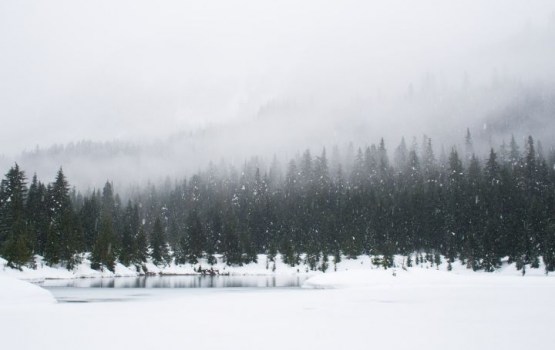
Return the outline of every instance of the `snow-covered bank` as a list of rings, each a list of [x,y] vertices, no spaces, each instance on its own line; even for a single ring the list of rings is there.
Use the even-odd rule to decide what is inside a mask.
[[[400,276],[405,276],[407,271],[421,271],[425,270],[447,272],[447,265],[444,261],[438,266],[428,262],[415,263],[410,267],[406,266],[405,258],[401,256],[395,256],[395,267],[386,270],[373,264],[372,258],[368,256],[360,256],[355,259],[348,259],[344,258],[337,264],[332,263],[334,258],[330,257],[327,270],[324,272],[319,270],[313,271],[303,262],[293,267],[283,263],[279,255],[275,258],[275,262],[269,260],[265,254],[259,254],[257,263],[252,263],[239,266],[229,266],[224,263],[221,256],[217,255],[217,263],[210,266],[204,258],[197,264],[156,266],[151,261],[143,265],[149,274],[172,275],[189,275],[198,274],[199,267],[205,269],[213,268],[221,274],[238,275],[292,275],[296,274],[307,275],[328,275],[334,272],[351,271],[374,271],[373,278],[383,277]],[[39,255],[35,257],[37,267],[33,269],[24,266],[21,271],[7,267],[5,259],[0,258],[0,275],[6,275],[26,280],[38,281],[49,279],[97,278],[104,277],[133,277],[146,274],[142,268],[138,271],[135,266],[128,267],[118,263],[114,272],[105,269],[101,271],[92,269],[90,262],[85,255],[81,263],[72,270],[68,270],[63,266],[47,266]],[[452,264],[450,274],[482,274],[496,276],[522,276],[522,271],[518,271],[515,264],[509,264],[504,260],[502,267],[494,272],[474,271],[463,265],[458,261]],[[536,269],[526,267],[525,277],[534,276],[545,276],[544,265]],[[358,278],[350,278],[358,283],[363,283],[366,274],[362,273]],[[341,281],[343,275],[337,275],[338,279],[335,284],[342,285],[348,281]],[[419,276],[414,273],[408,276]],[[314,283],[319,280],[314,278]]]
[[[36,268],[23,267],[19,270],[8,267],[5,260],[0,257],[0,274],[11,276],[21,279],[32,281],[38,281],[46,279],[98,278],[103,277],[133,277],[147,274],[166,275],[194,275],[199,274],[199,268],[217,270],[219,274],[234,275],[239,275],[310,274],[317,273],[310,270],[306,264],[302,263],[294,267],[284,264],[279,256],[273,261],[268,260],[267,255],[259,254],[257,263],[252,263],[239,266],[229,266],[225,263],[220,255],[216,255],[217,263],[211,265],[204,259],[200,259],[199,263],[178,265],[173,263],[168,265],[158,266],[149,261],[140,268],[133,266],[127,266],[117,263],[114,272],[105,269],[101,271],[92,269],[90,261],[85,254],[81,263],[71,270],[67,270],[63,265],[48,266],[40,256],[35,256]],[[352,265],[356,265],[362,262],[353,259],[353,263],[343,263],[344,268],[348,269]]]
[[[38,304],[48,304],[55,303],[54,297],[46,290],[30,283],[16,279],[16,278],[0,274],[0,308],[8,306],[16,306],[21,305],[30,306]]]
[[[0,343],[4,349],[109,349],[128,348],[136,350],[186,348],[221,349],[356,349],[375,348],[440,350],[543,349],[552,345],[552,313],[555,308],[555,278],[526,278],[489,274],[457,274],[423,268],[403,272],[393,276],[391,270],[353,270],[316,276],[321,285],[341,282],[345,288],[331,289],[273,289],[243,291],[224,289],[201,290],[197,289],[180,290],[172,296],[126,302],[38,304],[32,306],[0,307]],[[365,284],[355,284],[360,280],[366,280]]]
[[[7,349],[35,349],[39,348],[74,349],[131,348],[136,350],[157,348],[250,349],[355,349],[373,347],[399,349],[499,349],[548,348],[552,341],[552,311],[555,307],[555,278],[546,277],[541,270],[529,270],[524,279],[514,266],[507,265],[495,273],[473,272],[456,262],[449,273],[445,264],[434,266],[420,264],[406,269],[398,268],[384,270],[373,265],[367,256],[351,260],[345,259],[326,273],[314,272],[302,289],[183,289],[157,294],[151,298],[112,302],[80,303],[54,303],[50,294],[36,286],[6,275],[14,272],[3,269],[0,275],[0,344]],[[251,273],[267,271],[264,258],[257,263],[237,268],[236,272]],[[277,262],[275,274],[282,269],[290,273],[297,273],[297,268],[282,266]],[[39,268],[36,273],[53,273],[59,269]],[[81,266],[76,271],[88,271]],[[115,290],[105,289],[106,294]],[[307,273],[298,267],[300,273]]]
[[[554,273],[546,275],[543,266],[532,270],[528,267],[524,276],[516,268],[515,264],[509,264],[504,260],[502,267],[494,272],[476,271],[469,269],[458,261],[452,264],[451,270],[447,270],[447,265],[432,266],[428,264],[421,264],[410,267],[385,269],[374,266],[363,268],[364,264],[352,264],[358,260],[351,260],[348,268],[340,268],[334,273],[324,273],[316,274],[303,283],[303,287],[321,289],[354,288],[421,287],[427,287],[435,285],[441,285],[459,283],[467,277],[485,281],[501,277],[514,278],[531,277],[552,279],[555,275]],[[402,257],[396,257],[396,266],[402,266]]]

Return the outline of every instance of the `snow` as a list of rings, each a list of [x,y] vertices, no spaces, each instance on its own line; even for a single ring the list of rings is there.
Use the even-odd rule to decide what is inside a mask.
[[[177,290],[164,296],[124,301],[89,303],[52,303],[48,294],[37,287],[7,276],[10,272],[2,270],[0,282],[2,293],[0,305],[0,341],[4,349],[70,349],[104,349],[127,348],[133,349],[174,348],[236,349],[358,349],[362,348],[421,349],[498,349],[549,348],[553,341],[552,335],[555,286],[555,278],[544,275],[541,269],[529,269],[524,278],[512,265],[507,265],[495,273],[472,272],[456,262],[451,272],[446,271],[446,263],[436,267],[420,265],[406,269],[398,268],[385,270],[371,265],[368,256],[339,263],[337,272],[330,271],[326,273],[314,273],[299,289],[197,289]],[[265,270],[265,261],[243,267],[243,272],[256,273]],[[287,268],[278,264],[276,271],[283,267],[287,273],[296,273],[296,268]],[[11,298],[20,302],[13,305]],[[78,273],[88,273],[85,268]]]
[[[177,275],[187,275],[196,274],[199,266],[205,269],[213,268],[222,274],[237,275],[319,275],[324,273],[320,271],[311,271],[307,265],[303,263],[297,266],[293,267],[283,263],[279,254],[275,260],[275,271],[273,271],[274,262],[268,261],[266,255],[259,254],[257,263],[252,263],[241,266],[229,266],[223,262],[221,255],[216,255],[217,261],[215,265],[209,265],[205,259],[201,259],[198,264],[193,264],[157,266],[150,261],[144,264],[150,274]],[[117,263],[114,272],[107,270],[99,271],[91,268],[87,253],[83,255],[82,263],[69,272],[63,265],[49,266],[43,262],[43,257],[35,256],[37,268],[33,269],[24,266],[22,270],[12,269],[6,266],[6,260],[0,258],[0,275],[7,275],[30,281],[40,281],[48,279],[96,278],[105,277],[132,277],[143,275],[144,271],[137,271],[135,266],[130,267]],[[333,257],[329,256],[329,267],[326,273],[354,270],[380,269],[372,264],[372,258],[368,256],[360,256],[356,259],[348,259],[344,258],[334,267]],[[506,264],[506,258],[503,267],[492,273],[487,273],[482,271],[476,272],[468,269],[457,261],[453,264],[451,274],[476,274],[521,276],[522,271],[517,271],[514,264]],[[447,271],[447,265],[442,257],[443,263],[438,267],[428,263],[418,265],[408,268],[408,270],[432,270]],[[538,269],[526,268],[526,277],[533,276],[545,276],[544,268],[541,264]],[[400,267],[406,265],[402,256],[395,256],[395,263],[398,268],[386,270],[385,274],[390,274],[394,271],[402,271]]]
[[[200,259],[198,264],[190,264],[178,265],[172,264],[164,266],[157,266],[150,261],[144,264],[148,272],[153,274],[176,275],[183,275],[196,274],[199,267],[206,269],[212,268],[219,271],[221,274],[238,275],[306,274],[313,274],[304,263],[294,267],[283,263],[280,256],[276,257],[275,271],[272,271],[274,263],[267,260],[266,255],[259,254],[257,263],[252,263],[241,266],[229,266],[223,262],[221,255],[216,255],[218,263],[211,265],[204,259]],[[127,267],[117,262],[114,273],[106,269],[102,271],[92,269],[88,254],[85,254],[81,263],[69,272],[64,266],[58,265],[51,267],[44,263],[42,257],[38,256],[35,257],[37,268],[35,269],[24,267],[20,270],[8,268],[4,259],[0,258],[0,274],[4,274],[31,281],[40,281],[46,279],[92,278],[105,277],[132,277],[144,274],[143,270],[139,271],[133,266]]]
[[[48,266],[40,256],[35,256],[35,261],[38,268],[34,269],[24,267],[20,270],[9,268],[5,259],[0,258],[0,275],[6,275],[30,281],[40,281],[46,279],[60,279],[81,278],[104,277],[113,277],[136,276],[137,274],[134,268],[125,267],[121,264],[116,264],[115,272],[107,271],[109,270],[101,271],[93,270],[90,266],[90,262],[87,258],[83,259],[82,263],[77,266],[72,270],[67,270],[64,266],[60,265]]]
[[[48,304],[55,303],[55,299],[48,291],[30,283],[18,280],[16,278],[0,274],[0,310],[5,307],[20,306],[30,306],[38,304]]]

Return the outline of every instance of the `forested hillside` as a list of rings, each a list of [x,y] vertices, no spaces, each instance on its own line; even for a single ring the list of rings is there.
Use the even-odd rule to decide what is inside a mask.
[[[191,177],[158,187],[151,185],[136,191],[123,202],[109,181],[102,189],[83,194],[71,187],[61,168],[53,183],[43,183],[35,176],[29,177],[16,163],[6,174],[0,186],[0,251],[11,267],[32,266],[34,254],[43,255],[47,264],[63,264],[70,270],[89,251],[95,269],[113,269],[116,261],[139,268],[149,257],[157,264],[197,262],[201,256],[214,263],[214,254],[222,254],[228,264],[242,264],[257,260],[257,253],[267,253],[272,260],[279,252],[285,263],[297,265],[302,257],[311,268],[326,270],[330,255],[334,260],[365,254],[376,256],[375,262],[389,268],[394,254],[406,255],[408,266],[423,258],[441,263],[441,256],[445,256],[447,266],[458,258],[474,270],[494,271],[506,255],[522,269],[538,267],[542,257],[547,271],[555,270],[555,151],[546,152],[530,136],[522,145],[514,139],[485,155],[474,154],[471,135],[467,132],[464,149],[435,153],[431,139],[427,138],[420,144],[407,145],[405,139],[389,153],[384,142],[357,149],[352,147],[341,155],[337,148],[314,155],[308,150],[282,165],[276,160],[268,167],[263,167],[254,159],[238,169],[226,164],[213,165]]]

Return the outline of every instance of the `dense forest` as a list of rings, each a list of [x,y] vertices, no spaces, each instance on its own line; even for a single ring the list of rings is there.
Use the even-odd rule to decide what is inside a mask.
[[[266,253],[271,261],[279,254],[285,263],[296,265],[303,259],[311,268],[325,270],[331,262],[366,254],[374,256],[375,262],[387,268],[393,265],[393,254],[404,255],[409,266],[425,259],[435,264],[446,263],[448,269],[457,258],[473,270],[495,271],[505,256],[524,273],[527,266],[537,269],[542,258],[547,272],[555,270],[555,151],[546,152],[530,137],[521,145],[514,139],[483,156],[474,154],[471,134],[467,131],[464,146],[436,155],[430,137],[408,146],[404,139],[393,152],[388,152],[384,142],[357,149],[351,146],[340,156],[336,146],[330,158],[325,149],[315,157],[308,149],[282,166],[276,158],[269,167],[261,167],[255,158],[238,170],[229,164],[213,165],[189,178],[157,187],[152,185],[134,192],[124,202],[108,181],[102,190],[94,190],[84,195],[71,188],[61,167],[53,183],[45,184],[34,176],[29,180],[16,163],[7,173],[0,185],[0,254],[11,267],[34,266],[34,254],[42,255],[48,265],[62,264],[71,270],[89,252],[93,268],[113,270],[116,262],[139,269],[148,258],[158,265],[196,263],[203,257],[210,263],[216,262],[215,254],[220,254],[227,264],[245,264],[256,260],[259,253]]]

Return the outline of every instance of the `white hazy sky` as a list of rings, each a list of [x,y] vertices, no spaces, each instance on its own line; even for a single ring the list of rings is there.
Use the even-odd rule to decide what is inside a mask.
[[[555,1],[514,0],[446,1],[434,0],[340,1],[273,1],[265,0],[247,1],[213,0],[209,1],[67,0],[34,1],[0,0],[0,154],[14,154],[25,149],[83,139],[102,140],[160,137],[183,129],[253,117],[260,108],[275,100],[291,98],[346,101],[380,92],[385,94],[405,91],[410,83],[421,81],[424,74],[432,72],[448,81],[459,82],[465,74],[475,81],[490,79],[493,70],[531,79],[541,79],[554,74],[553,61],[535,57],[519,60],[511,59],[512,51],[492,54],[510,38],[538,27],[555,28]]]

